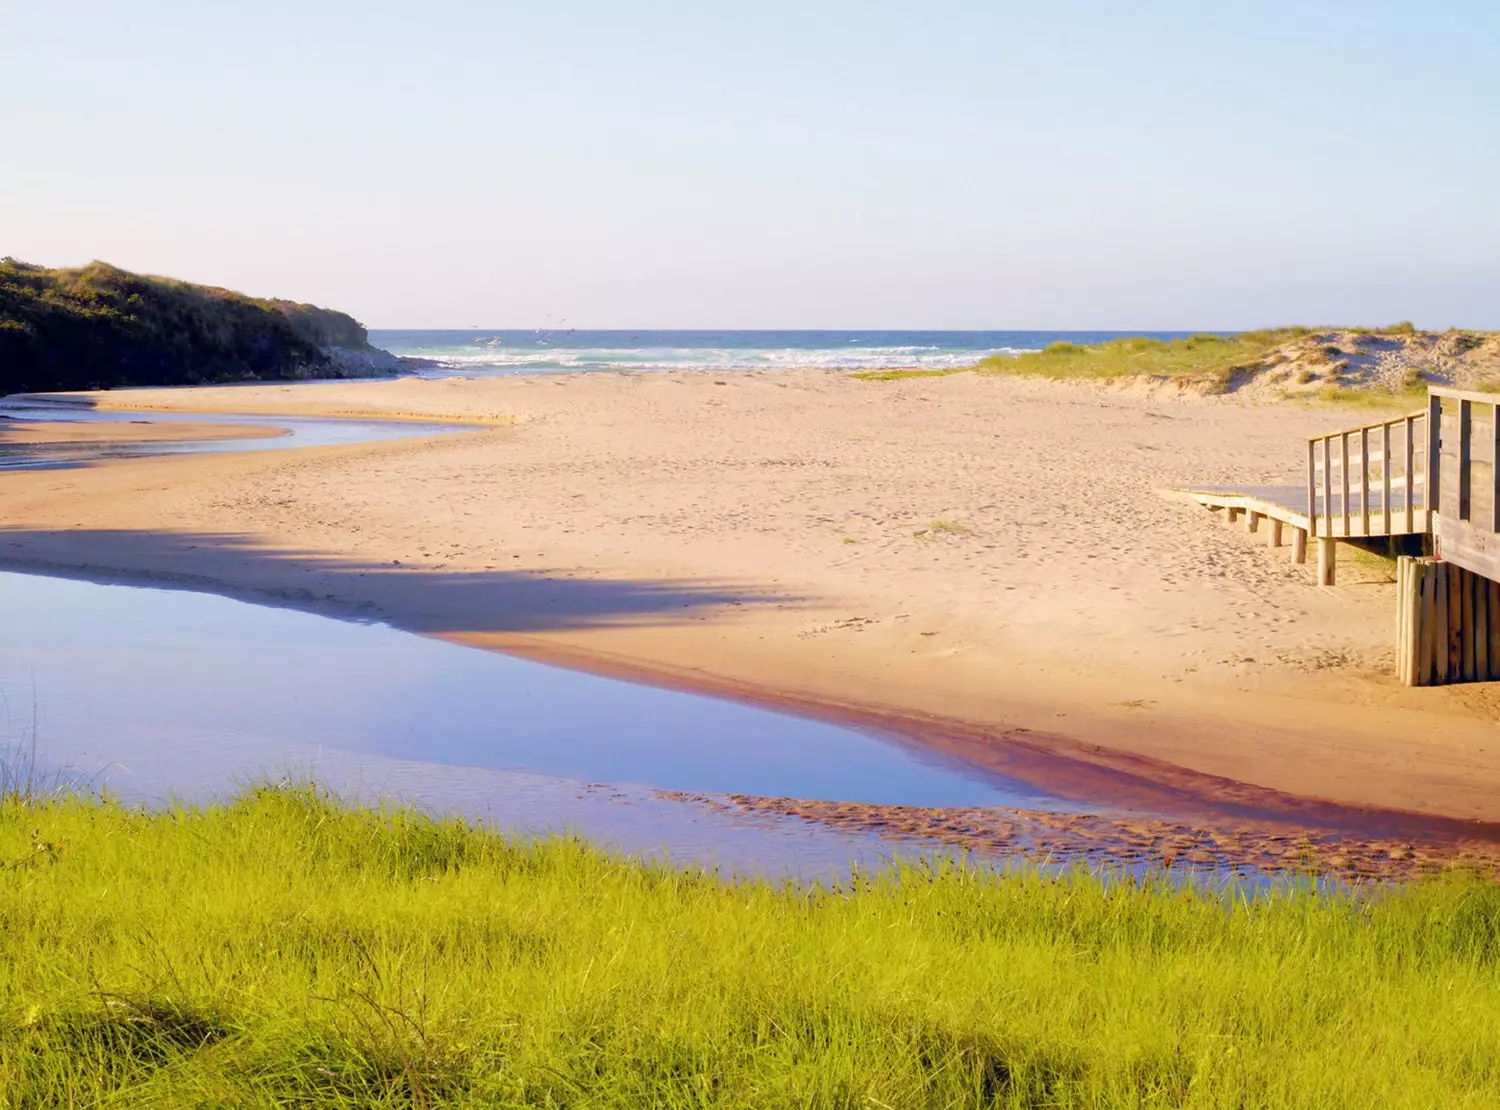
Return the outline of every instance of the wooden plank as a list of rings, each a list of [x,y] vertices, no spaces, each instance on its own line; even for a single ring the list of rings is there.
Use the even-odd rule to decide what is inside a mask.
[[[1404,421],[1405,431],[1405,451],[1404,460],[1406,533],[1411,534],[1414,530],[1414,504],[1416,493],[1416,486],[1413,469],[1414,461],[1414,437],[1415,417],[1408,416]]]
[[[1445,560],[1459,564],[1469,570],[1489,578],[1500,580],[1500,535],[1477,527],[1470,523],[1440,513],[1431,518],[1435,553]]]
[[[1466,570],[1459,569],[1459,574],[1461,615],[1460,616],[1459,634],[1462,673],[1464,681],[1471,682],[1477,678],[1476,663],[1475,628],[1475,584],[1478,576]]]
[[[1493,391],[1479,391],[1455,389],[1450,387],[1433,385],[1428,388],[1429,396],[1449,398],[1456,400],[1466,400],[1474,403],[1487,404],[1495,404],[1497,399],[1497,393]]]

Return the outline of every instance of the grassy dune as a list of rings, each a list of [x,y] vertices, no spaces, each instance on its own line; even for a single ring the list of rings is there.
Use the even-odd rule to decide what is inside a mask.
[[[1500,1102],[1500,889],[1457,879],[1351,901],[1291,895],[1255,903],[1079,878],[996,877],[959,870],[893,872],[838,892],[787,889],[617,861],[569,839],[526,845],[448,821],[347,809],[307,791],[257,790],[218,808],[147,813],[69,798],[0,808],[0,1100],[4,1105],[195,1106],[953,1107],[984,1106],[1493,1106]]]

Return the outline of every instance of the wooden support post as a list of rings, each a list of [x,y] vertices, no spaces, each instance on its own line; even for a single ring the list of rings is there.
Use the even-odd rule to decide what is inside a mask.
[[[1406,664],[1407,648],[1410,638],[1410,631],[1407,624],[1407,594],[1413,578],[1409,557],[1398,557],[1396,571],[1396,669],[1398,682],[1404,685],[1412,685]]]
[[[1323,515],[1323,526],[1321,534],[1330,537],[1335,533],[1332,526],[1333,516],[1333,507],[1331,477],[1331,454],[1330,437],[1324,437],[1322,441]],[[1315,529],[1313,534],[1316,536],[1319,532]]]
[[[1491,672],[1489,653],[1490,624],[1489,607],[1490,580],[1473,574],[1474,584],[1474,615],[1473,638],[1476,678],[1481,681],[1489,680]]]
[[[1462,675],[1465,682],[1472,682],[1477,678],[1476,663],[1475,626],[1475,583],[1478,576],[1461,567],[1459,573],[1461,614],[1460,619],[1460,643]]]
[[[1462,678],[1462,568],[1448,562],[1447,566],[1448,584],[1447,598],[1448,616],[1447,634],[1448,682],[1457,682]]]
[[[1262,514],[1254,511],[1247,511],[1245,515],[1245,530],[1249,533],[1254,533],[1258,532]]]
[[[1487,580],[1489,599],[1488,607],[1489,621],[1488,635],[1489,641],[1490,680],[1500,679],[1500,582]]]
[[[1435,650],[1437,615],[1435,602],[1439,576],[1438,564],[1429,559],[1422,559],[1422,573],[1419,584],[1420,596],[1420,608],[1417,631],[1419,646],[1418,685],[1430,685],[1436,682],[1436,669]]]
[[[1228,505],[1225,510],[1227,522],[1234,524],[1239,518],[1242,510]]]
[[[1303,565],[1306,561],[1308,530],[1300,528],[1292,527],[1291,562],[1295,565]]]
[[[1274,548],[1282,546],[1283,540],[1283,521],[1276,518],[1268,518],[1267,543],[1269,547]]]
[[[1435,618],[1432,624],[1433,658],[1433,681],[1437,684],[1446,684],[1449,676],[1448,660],[1449,622],[1448,582],[1451,565],[1438,560],[1434,565],[1436,580],[1434,592],[1434,608]]]
[[[1336,577],[1336,544],[1334,539],[1330,537],[1318,537],[1317,542],[1317,570],[1318,584],[1322,586],[1334,586]]]

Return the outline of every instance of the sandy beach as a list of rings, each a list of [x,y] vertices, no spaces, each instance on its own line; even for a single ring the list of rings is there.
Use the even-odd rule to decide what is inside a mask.
[[[365,415],[474,421],[475,431],[385,444],[125,461],[60,471],[7,474],[0,482],[0,564],[164,581],[386,620],[403,628],[600,670],[828,713],[925,721],[962,739],[964,758],[1005,762],[1007,744],[1063,753],[1144,787],[1227,797],[1244,788],[1293,808],[1303,798],[1473,820],[1500,821],[1500,698],[1490,685],[1403,689],[1392,678],[1393,590],[1383,563],[1342,550],[1338,587],[1316,588],[1309,568],[1165,490],[1179,484],[1296,481],[1306,435],[1366,421],[1369,409],[1140,395],[1085,385],[975,376],[864,382],[839,373],[607,374],[257,386],[97,394],[101,407],[194,412]]]

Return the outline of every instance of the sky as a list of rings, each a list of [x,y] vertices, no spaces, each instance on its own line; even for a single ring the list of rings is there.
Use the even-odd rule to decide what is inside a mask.
[[[372,327],[1229,329],[1288,323],[1500,327],[1500,4],[1477,2],[1025,2],[758,0],[754,3],[531,0],[202,3],[198,0],[0,0],[0,254],[53,266],[101,259],[131,269],[342,308]]]

